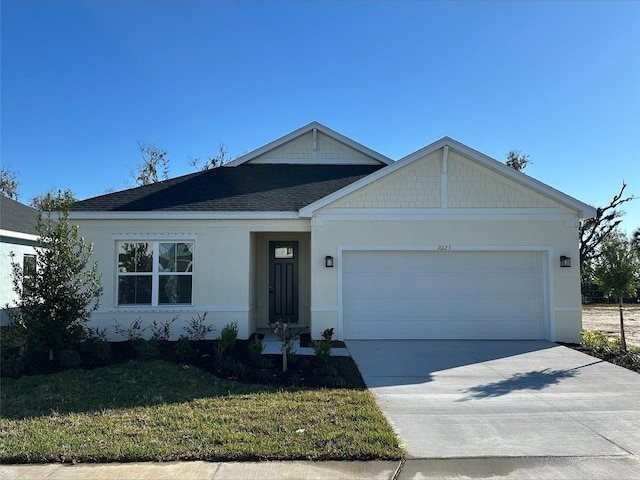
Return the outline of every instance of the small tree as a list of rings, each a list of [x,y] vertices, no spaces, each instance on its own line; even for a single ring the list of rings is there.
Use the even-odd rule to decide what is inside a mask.
[[[611,235],[602,243],[600,256],[596,262],[594,273],[596,282],[603,290],[606,295],[615,297],[619,303],[619,310],[621,345],[622,351],[627,349],[624,329],[623,304],[625,295],[636,297],[636,290],[637,276],[640,269],[640,263],[638,253],[624,236],[616,233]]]
[[[43,198],[36,228],[39,236],[39,245],[36,249],[37,257],[35,272],[25,273],[12,253],[12,277],[13,289],[18,294],[17,306],[9,314],[12,324],[23,331],[28,346],[45,348],[49,350],[49,359],[53,360],[55,353],[85,338],[85,324],[93,311],[97,310],[102,289],[96,263],[89,264],[93,246],[86,243],[78,234],[78,227],[69,223],[70,206],[75,197],[68,191],[54,196],[48,194]]]
[[[521,150],[512,150],[508,152],[506,162],[505,160],[506,165],[518,171],[522,171],[527,166],[532,163],[529,158],[529,155],[521,153]]]
[[[631,243],[638,253],[640,254],[640,228],[638,228],[633,232],[632,236]]]

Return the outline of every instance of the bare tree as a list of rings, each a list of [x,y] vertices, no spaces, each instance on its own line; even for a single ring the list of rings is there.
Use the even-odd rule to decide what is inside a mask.
[[[169,171],[168,165],[169,161],[167,157],[167,151],[160,148],[153,144],[143,143],[139,143],[138,147],[143,160],[143,162],[137,166],[137,171],[132,171],[131,175],[139,185],[146,185],[158,182],[167,179]]]
[[[228,153],[225,145],[221,143],[218,147],[218,154],[209,158],[200,168],[199,164],[200,160],[199,158],[192,159],[189,161],[189,165],[201,171],[205,171],[213,168],[217,168],[227,163],[233,159],[227,156]]]
[[[625,213],[617,208],[623,204],[638,198],[631,195],[624,198],[624,191],[628,185],[623,181],[621,189],[605,207],[597,208],[595,217],[588,219],[582,221],[579,227],[580,251],[580,263],[583,283],[590,281],[593,276],[593,261],[597,259],[600,253],[599,246],[613,234],[622,221],[622,217]]]
[[[529,155],[521,153],[521,150],[512,150],[508,152],[506,161],[505,162],[506,165],[518,171],[521,171],[533,162],[529,159]]]
[[[0,167],[0,194],[7,197],[17,201],[19,199],[19,195],[18,190],[19,182],[17,178],[18,173],[9,169],[10,168]]]

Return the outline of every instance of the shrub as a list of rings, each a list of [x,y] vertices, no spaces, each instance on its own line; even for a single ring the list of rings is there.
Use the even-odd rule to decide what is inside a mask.
[[[221,330],[219,338],[215,342],[216,347],[216,351],[218,358],[221,358],[225,353],[234,349],[237,338],[238,331],[238,327],[237,320],[233,322],[228,324]]]
[[[80,354],[77,350],[67,349],[69,350],[63,350],[59,352],[59,358],[60,366],[64,368],[69,368],[76,367],[82,364],[82,358]]]
[[[244,377],[248,374],[250,370],[245,364],[238,360],[229,356],[220,358],[216,363],[216,368],[227,377],[240,378]]]
[[[265,347],[264,343],[262,339],[259,335],[255,334],[252,340],[248,346],[250,356],[254,362],[258,363],[261,361],[263,352]]]
[[[107,328],[101,329],[98,327],[93,328],[87,328],[87,335],[82,343],[78,347],[80,353],[83,357],[86,364],[91,365],[97,365],[106,364],[110,358],[110,346],[106,334]]]
[[[160,354],[159,346],[158,341],[154,338],[147,340],[140,338],[132,339],[131,342],[133,349],[136,354],[137,358],[144,361],[153,360],[159,358]]]
[[[171,320],[159,321],[154,320],[150,326],[152,333],[152,337],[161,340],[170,340],[171,334],[171,327],[174,322],[178,319],[178,316],[174,316]]]
[[[178,360],[184,363],[189,363],[195,359],[197,352],[193,348],[190,343],[188,338],[184,336],[180,336],[175,345],[175,355]]]
[[[319,359],[323,360],[329,358],[331,353],[331,343],[324,340],[312,340],[311,344],[315,354]]]
[[[581,344],[586,348],[590,350],[599,351],[611,348],[611,345],[607,337],[604,333],[600,331],[588,330],[582,330],[581,335]]]
[[[344,388],[346,384],[345,380],[341,377],[337,375],[328,375],[322,378],[322,383],[324,387],[331,388]]]
[[[206,318],[208,311],[203,314],[198,313],[196,317],[192,317],[183,328],[187,334],[189,340],[205,340],[208,335],[215,330],[212,325],[205,325]]]
[[[23,357],[17,347],[11,350],[3,348],[2,356],[0,366],[0,376],[4,377],[19,378],[22,374],[24,370]]]
[[[322,334],[323,340],[329,343],[331,343],[334,332],[334,328],[327,328],[329,329],[325,329]]]
[[[115,324],[114,329],[116,333],[120,335],[124,338],[128,340],[135,340],[143,338],[143,334],[146,328],[142,328],[142,322],[141,317],[137,317],[128,327],[121,325],[118,321],[114,319]]]
[[[101,365],[108,363],[110,356],[110,347],[108,342],[101,338],[91,335],[84,340],[78,347],[81,355],[84,359],[84,363],[90,366]]]
[[[334,330],[335,329],[331,328],[325,330],[322,335],[322,340],[315,340],[311,342],[315,355],[318,359],[321,364],[323,370],[327,373],[327,369],[329,368],[332,344],[332,338]]]
[[[93,327],[95,328],[88,327],[87,330],[87,335],[85,339],[91,339],[91,338],[100,340],[106,342],[107,340],[107,334],[106,336],[107,329],[105,328],[101,329],[98,327]]]

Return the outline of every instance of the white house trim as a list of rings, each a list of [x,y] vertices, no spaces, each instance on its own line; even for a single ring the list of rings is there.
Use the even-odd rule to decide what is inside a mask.
[[[324,209],[316,214],[313,220],[314,225],[321,225],[328,221],[348,221],[352,222],[361,221],[501,221],[505,220],[512,221],[562,221],[568,226],[576,225],[576,213],[566,212],[560,212],[556,209],[550,208],[512,208],[508,209],[494,208],[427,209],[411,208],[401,208],[397,209],[385,208],[342,209],[336,208],[334,209]]]
[[[313,131],[320,132],[327,136],[352,148],[386,165],[393,163],[393,161],[387,157],[319,123],[314,121],[309,124],[298,129],[253,151],[241,156],[223,166],[228,167],[234,167],[246,163],[303,135]],[[279,160],[277,163],[286,163]],[[271,164],[276,162],[267,162]],[[310,163],[307,159],[306,163]]]
[[[345,160],[337,159],[314,158],[312,163],[307,159],[279,159],[277,163],[280,164],[307,165],[311,163],[326,165],[343,165]],[[372,165],[371,161],[364,159],[349,159],[349,165]],[[272,159],[258,159],[251,162],[253,164],[270,164],[274,163]]]
[[[137,314],[142,313],[180,313],[191,314],[204,311],[213,313],[216,312],[232,312],[245,313],[250,311],[250,307],[245,305],[226,305],[204,306],[183,305],[173,306],[153,306],[145,305],[137,307],[128,305],[123,306],[97,310],[96,313],[133,313]]]
[[[124,212],[115,211],[97,212],[88,212],[81,211],[70,213],[69,218],[73,220],[172,220],[258,220],[299,219],[299,212],[282,212],[278,211],[274,212],[256,211],[225,212],[191,211],[164,211]]]
[[[589,218],[595,216],[596,212],[595,208],[557,190],[498,161],[448,137],[443,138],[371,174],[315,202],[300,209],[300,217],[311,217],[318,210],[373,182],[442,148],[446,148],[446,154],[451,149],[463,155],[469,159],[495,172],[527,187],[554,201],[559,203],[577,212],[580,218]]]
[[[40,236],[20,232],[7,230],[4,229],[0,229],[0,237],[4,237],[32,241],[38,241]]]
[[[199,237],[197,233],[113,233],[111,237],[114,240],[195,240]]]

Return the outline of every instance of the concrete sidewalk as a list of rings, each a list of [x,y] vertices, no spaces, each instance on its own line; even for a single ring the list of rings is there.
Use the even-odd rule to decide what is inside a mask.
[[[194,462],[85,464],[4,465],[0,467],[0,477],[4,480],[159,480],[294,480],[302,479],[335,480],[393,480],[400,462],[341,462],[337,461],[317,462],[306,461],[270,462],[236,462],[222,463],[198,461]]]

